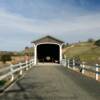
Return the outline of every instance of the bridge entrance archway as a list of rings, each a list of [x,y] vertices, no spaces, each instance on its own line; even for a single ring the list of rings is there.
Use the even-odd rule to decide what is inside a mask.
[[[37,46],[37,56],[38,62],[48,62],[57,63],[61,62],[59,61],[60,57],[59,58],[60,52],[59,53],[60,49],[60,46],[56,44],[41,44]]]
[[[34,46],[34,63],[37,64],[39,62],[50,62],[57,63],[61,63],[62,59],[62,46],[64,42],[60,40],[50,36],[46,36],[44,37],[32,42]]]

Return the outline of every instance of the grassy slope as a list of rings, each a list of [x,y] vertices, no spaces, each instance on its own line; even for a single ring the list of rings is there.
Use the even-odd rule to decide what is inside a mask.
[[[94,43],[89,43],[83,42],[85,43],[75,44],[71,47],[65,48],[64,50],[64,54],[68,57],[79,56],[81,59],[82,60],[92,64],[99,63],[100,65],[100,47],[97,47],[92,44]]]

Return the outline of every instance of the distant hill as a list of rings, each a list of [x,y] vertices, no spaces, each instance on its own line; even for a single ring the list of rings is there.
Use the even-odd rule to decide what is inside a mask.
[[[4,51],[0,51],[0,56],[4,55],[5,54],[9,54],[14,55],[15,53],[16,52]]]
[[[92,43],[86,42],[79,42],[81,43],[77,43],[63,49],[64,56],[65,55],[68,57],[79,56],[83,62],[84,61],[85,61],[90,64],[94,64],[99,63],[100,65],[100,47],[96,46],[95,46],[93,42]]]
[[[33,47],[29,47],[27,51],[27,52],[25,50],[25,49],[21,51],[0,51],[0,56],[1,56],[5,54],[9,54],[13,56],[22,56],[26,54],[24,53],[28,53],[31,55],[35,54],[34,53],[34,48]]]
[[[31,56],[35,55],[34,54],[34,48],[33,47],[29,47],[27,51],[25,49],[19,52],[19,55],[23,55],[28,54]]]

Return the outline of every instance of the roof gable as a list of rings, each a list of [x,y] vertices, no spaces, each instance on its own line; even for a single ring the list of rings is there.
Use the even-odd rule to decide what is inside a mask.
[[[36,44],[43,43],[55,43],[60,44],[64,43],[64,42],[60,40],[48,35],[48,36],[43,37],[37,40],[32,42],[32,43]]]

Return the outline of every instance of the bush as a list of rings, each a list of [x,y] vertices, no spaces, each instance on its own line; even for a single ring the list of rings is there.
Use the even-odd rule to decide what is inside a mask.
[[[11,61],[12,59],[11,60],[11,55],[7,54],[5,54],[1,56],[1,61],[4,63],[6,63],[6,61]]]
[[[63,44],[62,48],[65,48],[69,46],[71,44],[67,43],[65,44]]]
[[[94,42],[94,39],[90,38],[88,40],[89,44],[90,43]]]
[[[96,46],[100,46],[100,39],[96,41],[95,44]]]
[[[0,86],[3,86],[6,82],[7,81],[4,80],[0,81]]]

